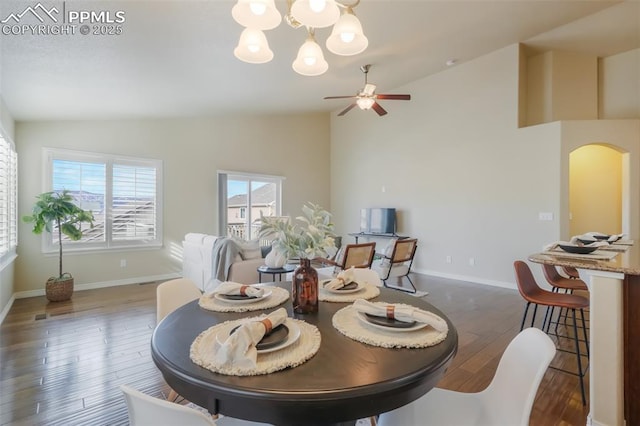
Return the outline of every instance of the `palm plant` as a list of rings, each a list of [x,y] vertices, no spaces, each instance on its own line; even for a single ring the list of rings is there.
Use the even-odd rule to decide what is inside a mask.
[[[33,207],[31,216],[23,216],[23,221],[27,223],[34,223],[32,231],[35,234],[40,234],[45,230],[50,233],[54,233],[54,224],[58,235],[59,257],[59,272],[58,277],[54,280],[65,279],[62,266],[63,244],[62,235],[65,235],[73,241],[81,240],[83,234],[82,227],[82,223],[89,223],[92,228],[94,218],[92,212],[83,210],[75,204],[73,197],[67,189],[60,192],[51,191],[43,193],[37,196],[37,201]]]

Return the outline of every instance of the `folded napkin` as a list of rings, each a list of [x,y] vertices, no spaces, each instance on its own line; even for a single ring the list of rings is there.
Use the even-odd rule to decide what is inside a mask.
[[[264,336],[274,328],[284,323],[287,317],[287,311],[283,308],[279,308],[261,320],[251,321],[242,325],[222,343],[215,341],[215,361],[221,366],[232,366],[247,369],[256,368],[257,352],[256,346]]]
[[[264,289],[260,287],[251,286],[228,281],[224,281],[208,296],[212,296],[216,294],[229,295],[245,295],[251,297],[261,297],[264,293]]]
[[[435,314],[413,307],[392,305],[394,304],[384,305],[375,304],[362,299],[358,299],[352,304],[357,312],[365,313],[371,315],[381,317],[390,317],[402,321],[408,322],[415,321],[427,324],[433,327],[437,332],[444,332],[448,330],[448,326],[445,320]]]
[[[354,267],[349,268],[351,269],[344,270],[337,274],[337,276],[323,286],[325,289],[334,290],[338,290],[349,284],[355,280],[355,274]]]
[[[584,234],[583,234],[579,237],[583,239],[596,239],[596,236],[605,236],[610,234],[605,234],[598,232],[588,232]],[[622,233],[620,234],[610,235],[608,239],[603,241],[613,242],[619,240],[626,234]]]

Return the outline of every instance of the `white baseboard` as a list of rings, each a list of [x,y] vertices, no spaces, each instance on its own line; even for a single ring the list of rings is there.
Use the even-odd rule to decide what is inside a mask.
[[[413,268],[412,271],[426,275],[438,277],[443,278],[452,279],[460,281],[464,281],[473,283],[487,285],[497,287],[512,289],[517,289],[515,283],[505,282],[494,280],[485,279],[472,276],[468,276],[455,274],[444,273],[437,271],[417,269]]]
[[[12,305],[15,300],[15,294],[13,294],[3,309],[1,313],[0,311],[0,323],[1,325],[12,306]]]
[[[93,289],[126,285],[156,281],[170,280],[171,279],[179,278],[181,275],[177,273],[171,273],[169,274],[129,278],[120,280],[99,282],[92,283],[76,284],[74,286],[74,291],[81,291]],[[13,302],[13,298],[18,299],[45,295],[45,288],[42,289],[25,291],[14,293],[11,303]]]

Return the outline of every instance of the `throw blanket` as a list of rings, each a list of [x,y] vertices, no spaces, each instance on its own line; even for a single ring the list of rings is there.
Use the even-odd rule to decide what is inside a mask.
[[[218,238],[213,245],[212,254],[212,280],[216,279],[220,281],[227,281],[230,267],[240,252],[240,248],[235,244],[231,238]]]

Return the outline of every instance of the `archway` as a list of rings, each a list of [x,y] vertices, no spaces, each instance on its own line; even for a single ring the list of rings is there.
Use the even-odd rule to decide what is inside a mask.
[[[613,146],[605,144],[588,144],[580,147],[570,153],[569,178],[570,235],[577,235],[592,231],[614,234],[628,232],[627,210],[623,207],[628,204],[628,200],[626,176],[628,176],[626,163],[628,155]]]

